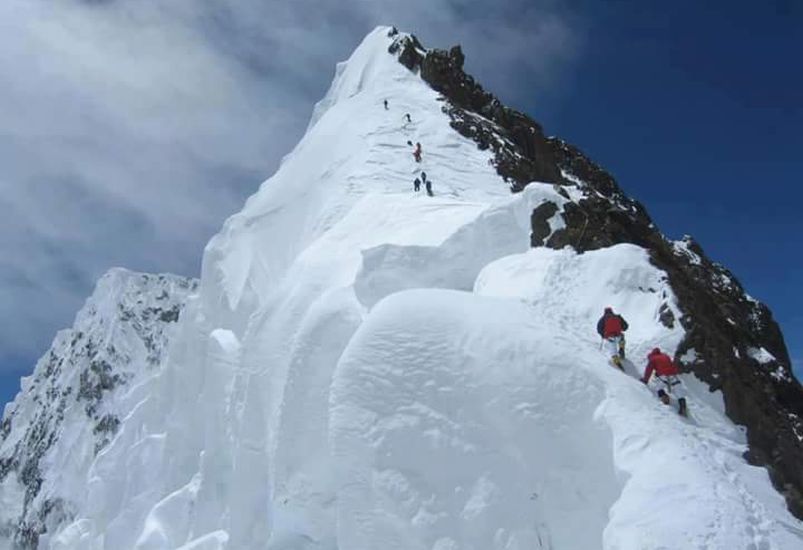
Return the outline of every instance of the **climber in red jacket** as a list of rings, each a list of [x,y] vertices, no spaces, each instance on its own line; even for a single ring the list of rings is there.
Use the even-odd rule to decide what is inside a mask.
[[[602,337],[604,347],[605,347],[613,365],[624,371],[622,363],[625,357],[625,348],[624,333],[628,328],[628,324],[622,316],[615,313],[611,307],[606,307],[602,316],[597,323],[597,332]]]
[[[415,143],[415,150],[414,148],[413,155],[414,157],[416,162],[421,162],[421,157],[422,151],[420,142]]]
[[[644,375],[641,380],[644,384],[649,384],[651,377],[655,374],[656,383],[659,387],[657,391],[658,396],[665,405],[670,404],[670,395],[673,395],[678,401],[678,412],[683,416],[687,416],[687,407],[685,395],[685,390],[681,381],[678,376],[679,370],[671,357],[664,353],[659,348],[655,348],[648,354],[648,363]]]

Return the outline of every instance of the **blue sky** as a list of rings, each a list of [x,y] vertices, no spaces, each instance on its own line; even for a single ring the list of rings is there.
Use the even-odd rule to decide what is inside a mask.
[[[469,69],[492,91],[541,122],[547,131],[573,142],[616,176],[623,188],[645,204],[662,229],[672,237],[693,234],[712,258],[727,265],[754,296],[768,303],[779,320],[799,373],[803,363],[803,299],[798,287],[803,278],[803,223],[799,214],[803,168],[803,75],[796,58],[803,49],[803,9],[799,2],[670,2],[515,0],[501,2],[408,0],[401,2],[230,0],[208,5],[187,0],[91,3],[9,0],[0,5],[0,71],[15,75],[13,85],[0,88],[0,210],[0,321],[0,403],[10,399],[58,329],[67,326],[99,276],[112,266],[197,275],[203,244],[276,165],[302,133],[314,102],[324,94],[335,67],[374,25],[392,23],[418,34],[426,45],[440,48],[462,42]]]

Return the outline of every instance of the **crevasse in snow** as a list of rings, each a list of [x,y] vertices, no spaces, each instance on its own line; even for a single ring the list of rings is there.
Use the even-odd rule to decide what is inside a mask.
[[[672,290],[642,249],[628,244],[578,255],[572,250],[529,249],[530,214],[545,199],[559,205],[550,227],[559,228],[561,208],[576,196],[536,182],[515,196],[493,170],[489,155],[452,130],[435,92],[388,53],[388,28],[377,28],[338,69],[332,87],[316,110],[306,135],[272,176],[206,247],[199,295],[188,304],[164,363],[75,488],[82,506],[40,540],[45,549],[372,549],[689,548],[799,548],[803,526],[789,514],[764,471],[743,461],[744,439],[705,388],[689,379],[691,419],[685,422],[633,378],[606,366],[594,328],[602,307],[612,305],[630,321],[628,374],[636,375],[646,351],[657,345],[672,352],[683,336],[681,327],[667,328],[658,319],[663,307],[678,313]],[[435,197],[412,193],[412,181],[423,169],[434,183]],[[408,141],[423,144],[423,162],[415,163]]]

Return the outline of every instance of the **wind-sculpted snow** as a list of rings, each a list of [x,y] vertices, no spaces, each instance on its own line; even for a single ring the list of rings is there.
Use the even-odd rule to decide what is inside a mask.
[[[602,548],[756,548],[795,548],[803,542],[802,524],[788,513],[783,498],[773,489],[766,470],[748,465],[742,457],[746,447],[743,431],[731,423],[705,387],[688,374],[685,382],[690,392],[692,421],[682,422],[674,411],[661,405],[644,387],[613,369],[601,369],[596,333],[582,326],[584,319],[593,319],[607,305],[614,304],[633,327],[627,332],[629,353],[637,363],[626,361],[626,371],[635,376],[643,373],[643,358],[653,345],[671,351],[681,340],[684,332],[677,324],[671,328],[660,322],[663,310],[677,308],[665,274],[650,265],[645,250],[626,244],[579,255],[570,250],[536,249],[492,263],[479,275],[475,289],[481,295],[504,297],[529,304],[535,317],[548,320],[549,327],[530,337],[545,339],[540,349],[550,348],[549,332],[569,339],[572,344],[558,344],[558,349],[571,351],[563,369],[585,368],[590,376],[605,379],[606,396],[594,413],[608,425],[613,435],[614,462],[625,484],[611,511],[602,542]]]
[[[653,267],[645,250],[633,245],[623,244],[599,251],[592,251],[578,256],[570,247],[557,251],[549,249],[532,249],[522,255],[513,255],[493,263],[480,273],[475,286],[475,292],[484,295],[517,298],[536,305],[562,330],[579,333],[578,337],[592,345],[599,345],[599,339],[592,326],[606,307],[612,306],[625,317],[631,326],[626,335],[630,355],[641,361],[653,347],[674,350],[682,339],[683,331],[676,322],[670,327],[661,322],[662,312],[671,311],[673,317],[678,316],[675,298],[664,273]]]
[[[610,430],[594,416],[606,393],[596,356],[590,361],[564,351],[577,347],[572,334],[562,334],[526,303],[481,297],[454,291],[421,290],[398,293],[377,304],[349,345],[338,366],[332,387],[331,432],[336,477],[341,481],[338,496],[338,541],[343,548],[599,548],[610,509],[623,485],[615,469]]]
[[[360,301],[368,307],[372,306],[380,299],[396,291],[413,288],[448,288],[464,290],[471,290],[478,273],[489,262],[504,255],[527,251],[530,214],[537,205],[549,202],[562,205],[569,200],[554,191],[552,186],[533,184],[520,194],[505,200],[497,201],[436,246],[387,244],[369,248],[363,251],[362,265],[354,283],[355,291]],[[441,224],[444,217],[463,207],[459,201],[435,201],[434,208],[443,212],[439,217]],[[559,219],[557,205],[551,219]]]
[[[533,210],[538,210],[539,240],[563,229],[561,214],[582,195],[575,188],[533,183],[516,196],[496,173],[491,154],[454,132],[435,92],[388,53],[389,28],[371,32],[347,63],[339,65],[333,87],[316,109],[309,131],[279,169],[206,247],[199,295],[185,308],[162,370],[149,380],[75,491],[79,503],[71,523],[53,527],[44,546],[56,549],[227,550],[525,549],[796,548],[801,524],[789,516],[763,470],[748,467],[741,458],[743,436],[691,379],[693,421],[685,422],[634,379],[610,368],[599,352],[594,324],[604,305],[616,306],[632,323],[628,347],[638,358],[655,344],[672,350],[683,337],[675,297],[664,276],[637,246],[612,247],[578,256],[572,249],[529,251]],[[424,170],[433,182],[434,197],[412,191],[412,180]],[[415,162],[408,141],[423,144],[422,163]]]
[[[694,420],[686,423],[633,380],[604,365],[590,321],[611,299],[632,324],[630,351],[640,358],[652,344],[671,349],[682,337],[682,329],[665,327],[660,321],[662,306],[676,307],[664,275],[649,264],[646,253],[635,246],[624,245],[579,256],[571,251],[535,250],[491,263],[479,276],[475,293],[434,290],[405,291],[377,303],[343,353],[332,384],[330,432],[338,490],[338,542],[347,548],[749,548],[793,548],[801,542],[798,522],[786,512],[782,498],[772,489],[765,470],[748,466],[742,458],[744,436],[717,408],[696,397],[700,385],[689,379]]]

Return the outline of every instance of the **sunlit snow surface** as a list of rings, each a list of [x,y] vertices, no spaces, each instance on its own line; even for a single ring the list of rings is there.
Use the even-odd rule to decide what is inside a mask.
[[[636,380],[605,365],[594,326],[604,306],[613,306],[631,322],[629,375],[642,369],[645,352],[657,345],[672,352],[683,336],[680,328],[668,329],[657,320],[663,303],[679,314],[664,275],[649,264],[645,251],[627,244],[578,256],[570,250],[529,249],[530,213],[541,201],[568,202],[549,185],[535,183],[514,197],[489,163],[490,156],[452,130],[436,93],[388,54],[388,29],[376,29],[338,70],[330,92],[317,108],[307,134],[278,170],[206,247],[199,296],[188,305],[162,371],[141,392],[149,397],[133,406],[112,443],[102,451],[89,469],[77,520],[42,539],[45,549],[231,549],[426,550],[623,549],[796,549],[803,545],[803,525],[789,515],[763,469],[749,467],[740,456],[745,449],[741,431],[726,419],[702,385],[690,382],[692,419],[683,421]],[[434,182],[435,198],[412,192],[412,181],[422,168]],[[415,164],[407,140],[423,145],[423,163]]]

